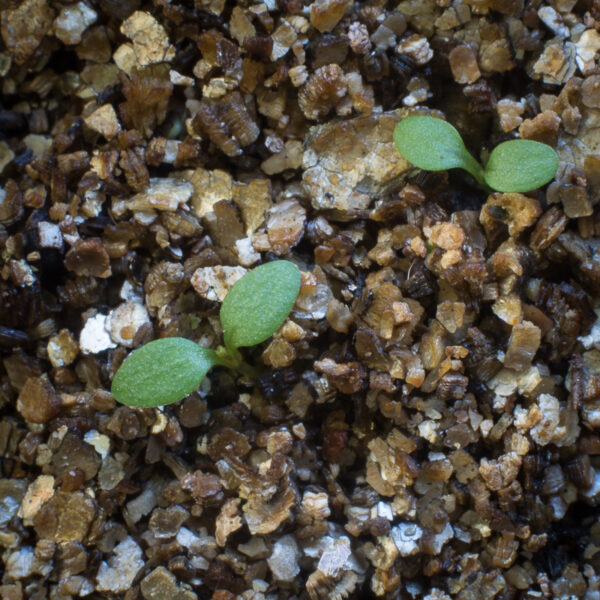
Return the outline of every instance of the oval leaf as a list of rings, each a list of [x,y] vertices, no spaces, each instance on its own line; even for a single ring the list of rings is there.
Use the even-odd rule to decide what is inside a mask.
[[[178,401],[195,390],[211,366],[221,363],[214,351],[200,347],[195,342],[182,338],[175,337],[155,340],[134,351],[123,363],[114,376],[111,391],[116,400],[129,406],[154,407]]]
[[[482,176],[482,168],[466,149],[458,131],[449,123],[440,119],[428,116],[411,116],[402,120],[396,125],[393,136],[396,147],[402,156],[412,164],[424,170],[435,171],[457,168],[463,168],[473,175],[480,183]]]
[[[235,283],[225,298],[220,311],[220,317],[224,332],[225,345],[230,349],[258,344],[272,335],[281,325],[290,313],[300,289],[300,271],[293,263],[286,261],[275,261],[260,266],[250,271]]]
[[[501,192],[525,192],[539,188],[549,182],[555,176],[558,166],[558,157],[553,148],[545,144],[529,140],[518,139],[500,143],[491,153],[484,174],[485,180],[490,187]]]

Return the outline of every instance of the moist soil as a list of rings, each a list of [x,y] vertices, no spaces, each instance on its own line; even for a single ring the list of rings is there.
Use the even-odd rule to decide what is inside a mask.
[[[356,2],[345,0],[172,0],[1,1],[0,15],[0,599],[117,599],[174,600],[600,598],[600,363],[598,202],[600,198],[600,4],[595,0],[419,0]],[[109,391],[116,370],[132,350],[154,339],[179,335],[215,349],[223,341],[218,309],[229,288],[250,268],[278,258],[294,262],[302,272],[302,287],[290,316],[270,340],[243,353],[262,373],[255,381],[215,367],[195,392],[178,403],[145,410],[119,405]],[[445,118],[459,130],[470,151],[484,162],[498,142],[521,137],[553,145],[561,160],[556,176],[545,188],[524,194],[490,193],[460,171],[423,173],[402,159],[391,142],[395,124],[412,113]]]

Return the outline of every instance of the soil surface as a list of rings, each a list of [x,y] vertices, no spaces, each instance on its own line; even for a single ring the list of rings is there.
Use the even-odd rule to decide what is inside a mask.
[[[600,2],[596,0],[417,0],[357,2],[346,0],[80,0],[1,0],[0,7],[0,599],[247,600],[600,598],[600,302],[600,223],[596,210],[600,196]],[[279,258],[294,262],[302,271],[302,288],[290,317],[271,339],[243,354],[265,370],[255,382],[218,367],[189,398],[158,410],[119,406],[110,393],[112,377],[131,350],[157,337],[181,336],[215,349],[222,341],[218,309],[230,286],[251,267]],[[531,194],[487,193],[463,172],[420,172],[398,155],[391,140],[396,122],[414,113],[444,117],[459,129],[472,153],[484,161],[495,144],[518,137],[548,143],[560,156],[555,181]]]

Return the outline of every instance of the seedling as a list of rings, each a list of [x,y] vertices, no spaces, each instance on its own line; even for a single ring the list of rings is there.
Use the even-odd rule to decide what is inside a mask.
[[[468,152],[457,130],[449,123],[440,119],[428,116],[409,116],[396,125],[393,136],[394,142],[401,155],[412,164],[424,170],[436,171],[454,168],[462,168],[468,172],[485,188],[490,188],[502,192],[525,192],[536,189],[549,182],[554,176],[558,167],[558,158],[556,152],[548,145],[530,140],[519,139],[503,142],[492,150],[485,168]]]
[[[174,337],[155,340],[134,351],[123,363],[115,375],[112,385],[112,395],[121,403],[132,406],[153,407],[179,401],[196,389],[210,368],[217,365],[225,366],[248,376],[254,376],[257,372],[243,360],[238,348],[259,344],[268,338],[279,328],[290,313],[300,289],[300,271],[293,263],[286,261],[275,261],[260,266],[249,272],[234,284],[222,303],[220,317],[224,335],[224,345],[215,350],[204,348],[185,338]]]

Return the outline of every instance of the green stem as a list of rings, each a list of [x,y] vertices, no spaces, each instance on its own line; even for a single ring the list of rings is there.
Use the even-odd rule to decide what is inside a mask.
[[[218,346],[216,353],[220,365],[225,366],[251,379],[256,379],[260,373],[259,369],[250,365],[244,361],[240,352],[235,348],[227,348],[224,346]]]
[[[464,169],[468,171],[477,181],[480,185],[486,189],[490,189],[484,177],[484,169],[480,163],[468,152],[465,152],[463,156],[464,164]]]

